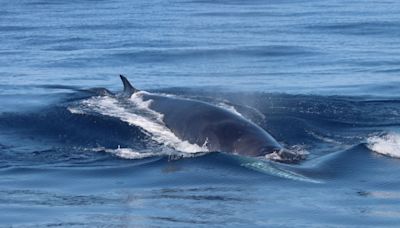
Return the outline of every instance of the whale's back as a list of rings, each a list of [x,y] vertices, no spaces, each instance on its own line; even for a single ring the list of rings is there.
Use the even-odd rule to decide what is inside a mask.
[[[276,140],[263,129],[246,119],[230,111],[208,103],[196,100],[157,95],[146,94],[142,97],[146,100],[152,100],[150,108],[163,115],[163,120],[167,127],[176,135],[182,139],[200,146],[205,146],[212,151],[220,151],[259,156],[258,152],[266,153],[265,148],[269,148],[278,149],[282,148]]]

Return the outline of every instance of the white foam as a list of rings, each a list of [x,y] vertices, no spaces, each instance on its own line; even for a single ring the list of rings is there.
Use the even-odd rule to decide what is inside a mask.
[[[295,145],[287,149],[287,152],[292,153],[293,157],[289,158],[285,158],[285,156],[282,157],[282,156],[279,151],[277,152],[270,153],[265,155],[264,157],[268,160],[284,162],[287,161],[287,162],[291,162],[299,160],[304,160],[309,154],[310,153],[306,150],[305,150],[303,146],[299,145]]]
[[[83,111],[77,108],[73,107],[69,107],[67,108],[68,110],[69,111],[73,114],[85,114]]]
[[[266,154],[265,157],[266,159],[276,161],[282,161],[285,159],[281,158],[281,157],[277,152],[273,152],[273,153]]]
[[[81,102],[78,107],[69,108],[70,113],[80,113],[85,112],[89,113],[94,112],[103,115],[117,118],[131,125],[137,126],[144,130],[144,132],[150,136],[157,142],[173,148],[179,151],[189,153],[207,152],[208,151],[206,147],[201,147],[195,144],[192,144],[187,141],[182,141],[171,131],[166,127],[162,121],[163,115],[148,108],[152,100],[146,101],[142,99],[143,92],[139,92],[131,97],[129,104],[124,103],[116,98],[107,96],[99,96],[90,98]]]
[[[139,152],[134,150],[130,148],[121,148],[119,147],[116,149],[96,148],[92,150],[97,152],[102,151],[112,154],[125,159],[140,159],[157,156],[161,155],[155,152]]]
[[[373,136],[367,139],[367,147],[374,152],[389,156],[391,157],[400,158],[400,134],[396,133],[386,133],[388,134],[377,136]]]
[[[154,157],[159,157],[168,156],[168,161],[174,160],[178,160],[184,158],[190,158],[195,157],[202,156],[209,153],[210,152],[196,153],[191,153],[181,152],[173,150],[167,148],[163,148],[162,147],[160,151],[138,151],[131,148],[121,148],[119,145],[118,148],[114,149],[106,148],[103,147],[91,148],[86,149],[91,151],[98,152],[104,152],[109,153],[118,157],[125,159],[139,160],[140,159]]]
[[[241,113],[237,111],[235,107],[226,103],[222,102],[221,102],[217,104],[219,105],[218,106],[221,108],[225,109],[230,112],[236,115],[243,117]]]

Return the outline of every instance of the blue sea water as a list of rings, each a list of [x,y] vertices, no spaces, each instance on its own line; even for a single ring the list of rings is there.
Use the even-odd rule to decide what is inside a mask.
[[[93,0],[24,0],[1,1],[0,12],[0,227],[80,227],[88,226],[111,227],[176,227],[181,226],[226,227],[399,227],[400,220],[400,2],[392,0],[381,1],[303,0],[167,0],[163,1]],[[234,111],[264,128],[286,147],[309,153],[307,159],[297,164],[284,164],[218,152],[208,153],[193,153],[192,148],[163,131],[164,127],[129,110],[115,99],[97,94],[103,87],[118,93],[123,88],[117,74],[126,74],[137,88],[152,92],[199,99]]]

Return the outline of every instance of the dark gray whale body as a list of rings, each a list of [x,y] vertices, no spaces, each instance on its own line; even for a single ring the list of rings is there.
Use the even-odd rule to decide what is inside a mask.
[[[227,110],[208,103],[196,100],[166,96],[148,93],[140,93],[141,97],[145,101],[151,100],[149,108],[163,115],[163,122],[175,135],[181,139],[200,146],[206,146],[209,151],[216,151],[225,152],[249,156],[263,156],[274,153],[277,156],[271,157],[286,162],[291,162],[299,160],[299,155],[283,148],[270,134],[260,127],[244,118]],[[140,91],[134,88],[125,77],[121,75],[124,86],[124,95],[129,96]]]

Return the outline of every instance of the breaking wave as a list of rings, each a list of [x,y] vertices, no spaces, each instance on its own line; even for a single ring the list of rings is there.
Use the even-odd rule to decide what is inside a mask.
[[[400,158],[400,134],[391,132],[393,133],[389,133],[382,135],[369,137],[367,140],[367,145],[369,149],[377,153],[396,158]]]

